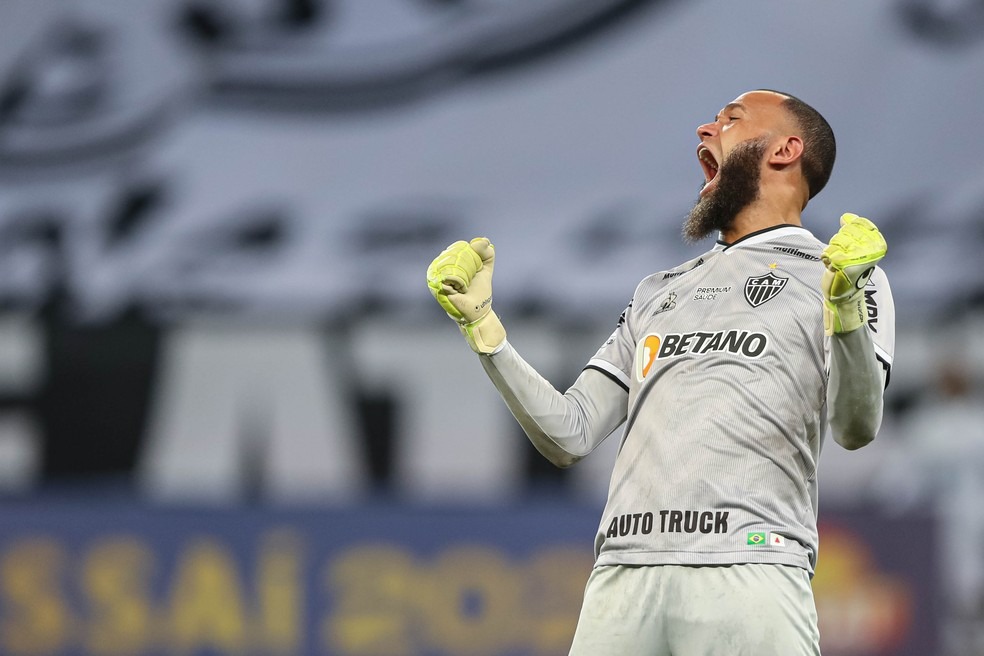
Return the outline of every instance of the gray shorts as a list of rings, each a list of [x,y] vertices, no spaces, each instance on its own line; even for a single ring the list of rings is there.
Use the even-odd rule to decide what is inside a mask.
[[[727,566],[609,566],[595,568],[590,574],[570,656],[819,656],[819,633],[816,609],[808,572],[798,567],[769,564],[743,564]]]

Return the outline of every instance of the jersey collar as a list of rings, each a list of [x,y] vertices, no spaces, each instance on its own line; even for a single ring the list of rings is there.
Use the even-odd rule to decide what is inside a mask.
[[[720,236],[715,245],[713,250],[727,252],[737,248],[753,245],[772,240],[795,235],[813,235],[807,229],[800,226],[785,224],[778,224],[750,233],[730,244],[724,241]]]

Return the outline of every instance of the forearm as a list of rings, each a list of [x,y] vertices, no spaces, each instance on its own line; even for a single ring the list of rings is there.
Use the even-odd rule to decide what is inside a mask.
[[[483,355],[479,357],[489,377],[537,450],[557,467],[568,467],[587,455],[625,420],[627,393],[599,372],[587,369],[565,393],[560,393],[515,351],[507,341],[501,349],[493,355]]]
[[[876,356],[870,333],[865,327],[850,332],[836,333],[831,336],[830,372],[827,395],[828,415],[833,438],[843,447],[852,450],[861,448],[873,440],[881,424],[885,381],[885,370]]]

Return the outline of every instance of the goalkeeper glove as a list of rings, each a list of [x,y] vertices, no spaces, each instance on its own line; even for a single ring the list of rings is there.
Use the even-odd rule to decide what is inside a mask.
[[[457,322],[468,343],[476,353],[490,354],[496,351],[504,341],[506,336],[505,330],[492,308],[492,277],[495,253],[493,246],[487,238],[474,238],[471,242],[457,241],[444,250],[429,266],[427,272],[427,283],[432,294],[449,316]]]
[[[826,267],[821,283],[824,306],[824,325],[826,334],[851,332],[866,324],[867,316],[864,288],[876,265],[886,254],[887,246],[883,236],[872,222],[855,214],[847,213],[840,216],[841,227],[821,254],[821,259]]]

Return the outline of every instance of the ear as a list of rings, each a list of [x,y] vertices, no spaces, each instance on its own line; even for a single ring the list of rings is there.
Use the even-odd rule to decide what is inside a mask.
[[[796,162],[802,157],[804,146],[802,139],[794,135],[784,137],[775,143],[769,158],[769,164],[784,167]]]

